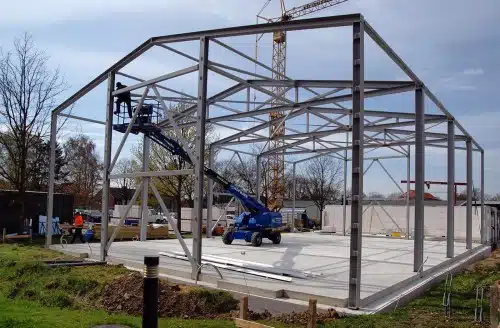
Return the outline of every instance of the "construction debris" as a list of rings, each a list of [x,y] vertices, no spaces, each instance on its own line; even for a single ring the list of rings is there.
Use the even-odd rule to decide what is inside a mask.
[[[223,264],[211,261],[203,260],[202,256],[202,264],[209,264],[215,267],[224,269],[232,271],[241,272],[247,274],[278,280],[286,282],[291,282],[293,278],[289,277],[285,277],[281,275],[274,274],[261,271],[255,270],[239,267],[235,265],[227,263],[228,264]],[[183,260],[188,261],[188,258],[184,255],[179,255],[167,252],[160,252],[159,255]]]
[[[261,321],[271,320],[280,322],[287,325],[302,325],[306,326],[308,322],[309,315],[308,311],[301,312],[297,312],[285,313],[277,315],[272,315],[269,311],[265,310],[266,311],[260,313],[249,310],[248,315],[248,319],[252,321]],[[325,312],[317,312],[317,324],[323,324],[327,322],[336,320],[340,315],[333,309],[329,309]]]
[[[159,313],[160,317],[204,318],[216,318],[224,315],[229,317],[229,313],[237,308],[238,302],[228,293],[221,291],[208,291],[200,288],[186,287],[178,285],[170,285],[160,279]],[[120,312],[124,312],[131,315],[141,315],[143,308],[143,279],[141,274],[134,272],[113,281],[104,287],[103,293],[102,304],[107,311],[113,313]]]
[[[278,280],[290,282],[292,277],[301,279],[315,277],[322,275],[322,274],[315,273],[308,271],[292,270],[294,269],[277,268],[272,265],[248,261],[211,255],[207,254],[202,256],[202,263],[210,264],[216,267],[234,271],[241,272]],[[161,252],[158,254],[165,256],[185,260],[187,260],[185,253],[173,251],[174,252]]]

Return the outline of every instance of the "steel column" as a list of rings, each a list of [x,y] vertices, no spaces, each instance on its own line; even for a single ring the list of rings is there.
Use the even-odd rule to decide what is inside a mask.
[[[407,146],[407,174],[406,195],[406,239],[409,240],[410,238],[410,191],[411,169],[411,158],[410,154],[411,146]]]
[[[147,229],[149,214],[148,202],[149,196],[149,185],[150,177],[144,177],[143,179],[142,202],[141,200],[142,211],[142,215],[140,229],[140,241],[147,241]],[[150,145],[151,141],[148,137],[144,136],[143,139],[143,172],[149,171],[150,153]]]
[[[484,164],[485,166],[484,157],[484,151],[481,151],[481,159],[480,166],[481,164],[480,173],[480,187],[481,209],[481,219],[480,223],[481,241],[482,245],[487,243],[485,218],[486,219],[485,215],[484,194]]]
[[[206,124],[207,96],[207,75],[208,61],[209,39],[205,37],[200,37],[200,44],[199,72],[198,87],[197,127],[196,135],[195,168],[194,205],[193,253],[193,257],[195,262],[195,267],[193,265],[191,279],[196,280],[199,272],[198,268],[201,266],[202,248],[202,233],[203,211],[204,172],[205,133]]]
[[[467,189],[466,193],[467,197],[466,202],[466,249],[472,249],[472,195],[473,191],[472,184],[473,184],[472,177],[472,142],[470,138],[466,142],[466,179],[467,185],[466,189]]]
[[[451,259],[454,255],[454,216],[455,194],[455,140],[454,136],[455,130],[454,121],[449,119],[448,124],[448,148],[447,152],[448,156],[448,167],[447,196],[447,257]]]
[[[364,122],[364,23],[358,22],[353,24],[353,81],[352,96],[353,120],[352,133],[353,137],[352,144],[352,168],[351,173],[352,177],[351,224],[350,253],[348,307],[354,309],[358,309],[360,305],[361,273],[362,231],[363,201],[363,154],[364,132],[363,133]]]
[[[343,234],[345,237],[346,233],[346,228],[347,208],[346,204],[347,196],[346,194],[347,192],[347,151],[346,149],[344,152],[345,159],[344,160],[343,173],[344,175],[343,180],[344,178],[343,185]]]
[[[262,176],[261,169],[261,159],[262,159],[260,155],[259,154],[256,158],[256,166],[257,164],[256,171],[256,176],[257,174],[256,181],[256,198],[258,202],[260,202],[261,190],[261,174]]]
[[[207,237],[212,237],[212,233],[213,227],[212,229],[213,209],[213,181],[212,179],[208,179],[207,194],[207,220],[206,229]],[[214,159],[215,153],[214,155],[215,149],[211,146],[210,145],[209,152],[209,167],[210,169],[214,169]]]
[[[104,154],[103,175],[102,198],[101,234],[101,238],[100,261],[106,261],[107,252],[106,248],[108,239],[109,209],[109,205],[110,173],[111,175],[110,169],[112,146],[112,133],[113,115],[114,99],[112,94],[115,82],[115,73],[111,71],[108,75],[107,98],[106,123],[105,134]]]
[[[416,114],[415,127],[416,134],[415,139],[415,200],[414,245],[414,272],[422,271],[424,244],[424,191],[425,169],[425,139],[424,130],[425,126],[424,121],[424,94],[422,88],[420,87],[415,90],[415,110]]]
[[[296,163],[293,163],[292,176],[293,185],[292,198],[292,203],[293,201],[292,208],[292,231],[294,231],[295,225],[295,218],[296,198]]]
[[[52,227],[53,209],[54,188],[55,176],[55,158],[57,134],[57,113],[53,111],[51,118],[50,150],[49,178],[47,201],[47,208],[46,231],[46,247],[48,248],[52,243],[52,237],[53,231]]]

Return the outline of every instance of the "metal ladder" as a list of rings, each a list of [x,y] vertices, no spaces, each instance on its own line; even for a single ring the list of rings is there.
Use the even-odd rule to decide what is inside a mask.
[[[445,284],[445,290],[443,296],[443,300],[442,304],[445,309],[445,317],[451,317],[451,295],[452,289],[453,275],[449,272],[446,277]]]
[[[476,322],[482,322],[484,318],[483,315],[483,309],[484,291],[484,287],[480,286],[479,285],[476,289],[476,302],[474,320]]]

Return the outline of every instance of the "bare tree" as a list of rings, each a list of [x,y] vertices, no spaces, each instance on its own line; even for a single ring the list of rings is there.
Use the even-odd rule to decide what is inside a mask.
[[[497,193],[494,195],[486,197],[488,195],[485,195],[485,199],[487,200],[494,201],[500,201],[500,193]]]
[[[237,155],[231,160],[225,160],[217,162],[216,167],[219,173],[236,185],[244,190],[251,195],[256,195],[257,189],[257,167],[256,156],[260,150],[255,147],[252,151],[254,156],[241,155],[241,160]],[[268,183],[268,165],[262,161],[260,171],[261,199],[267,208],[268,205],[268,190],[269,192]],[[221,192],[224,190],[219,186],[215,186],[213,190]]]
[[[131,190],[136,186],[136,179],[134,178],[124,177],[116,180],[116,182],[121,191],[122,199],[124,205],[128,203],[132,196]],[[138,167],[138,163],[134,160],[130,158],[122,158],[116,163],[114,171],[118,174],[124,174],[136,172]]]
[[[339,197],[340,193],[340,186],[342,182],[343,174],[343,164],[339,161],[329,156],[321,156],[306,162],[305,171],[304,175],[307,180],[305,187],[308,196],[318,208],[320,212],[320,226],[322,229],[322,213],[326,205]]]
[[[368,198],[369,199],[378,200],[382,200],[387,198],[381,193],[379,192],[370,192],[369,191],[367,199]]]
[[[387,197],[388,200],[395,200],[402,199],[406,199],[406,193],[396,192],[392,192],[394,193],[390,193]]]
[[[103,168],[103,164],[98,155],[96,149],[96,144],[85,135],[78,136],[69,138],[64,145],[64,149],[67,160],[67,164],[64,168],[67,174],[67,183],[64,188],[66,192],[69,192],[75,195],[75,205],[80,206],[90,206],[91,202],[99,184],[102,179],[101,172]]]
[[[35,167],[28,165],[31,146],[40,140],[45,140],[50,132],[49,125],[50,113],[55,104],[56,97],[66,89],[66,85],[57,70],[51,71],[48,67],[48,57],[35,47],[32,36],[25,34],[19,38],[15,39],[13,50],[6,52],[0,48],[0,124],[7,129],[0,134],[0,176],[9,182],[13,187],[19,191],[21,213],[20,224],[24,221],[24,211],[25,193],[31,172]],[[39,156],[31,151],[32,155]]]
[[[480,199],[480,189],[478,188],[473,188],[472,193],[472,201],[479,201]],[[466,201],[467,199],[467,191],[465,188],[463,191],[457,194],[456,199],[457,200],[462,201]]]

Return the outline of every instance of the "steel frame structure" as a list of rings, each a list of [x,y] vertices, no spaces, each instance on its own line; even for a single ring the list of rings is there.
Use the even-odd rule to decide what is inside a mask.
[[[114,91],[115,77],[119,75],[137,81],[126,90],[138,91],[139,105],[147,99],[154,99],[163,105],[166,119],[158,124],[165,130],[173,130],[185,146],[179,128],[193,126],[197,131],[195,152],[190,155],[196,166],[191,170],[151,172],[147,170],[149,142],[144,143],[143,171],[131,175],[142,179],[141,187],[136,190],[135,200],[142,188],[143,216],[146,212],[148,187],[152,189],[164,211],[169,212],[151,178],[162,175],[195,174],[195,207],[192,254],[187,248],[174,223],[170,222],[192,265],[192,278],[197,279],[201,266],[203,177],[204,156],[199,155],[205,148],[205,128],[207,124],[233,129],[234,134],[211,143],[208,165],[213,166],[215,149],[231,150],[241,159],[240,154],[252,154],[245,150],[244,145],[252,144],[267,145],[280,137],[282,146],[257,154],[257,196],[260,196],[260,164],[263,159],[281,152],[285,158],[285,163],[292,164],[294,177],[299,163],[321,156],[333,156],[344,161],[344,201],[346,196],[348,162],[351,161],[351,232],[348,306],[355,309],[360,307],[363,198],[363,164],[366,159],[395,158],[407,158],[407,181],[410,180],[410,146],[415,145],[415,166],[416,196],[415,200],[414,271],[418,272],[423,267],[424,181],[424,165],[425,147],[443,147],[448,149],[448,182],[454,186],[454,151],[465,147],[455,144],[466,142],[468,192],[472,187],[472,151],[481,152],[481,221],[482,241],[487,242],[484,237],[484,150],[415,74],[368,23],[361,14],[346,15],[242,26],[150,38],[54,109],[52,113],[50,175],[48,199],[47,245],[51,245],[54,181],[55,149],[57,118],[61,116],[105,125],[105,144],[103,194],[102,238],[100,257],[105,260],[113,239],[108,240],[108,201],[110,180],[122,175],[113,175],[111,171],[130,129],[124,135],[121,143],[112,159],[113,97],[124,90]],[[276,72],[269,65],[259,61],[221,41],[225,38],[275,32],[352,26],[352,80],[300,80],[286,76],[276,80]],[[192,60],[195,65],[148,80],[122,72],[129,63],[155,46]],[[365,36],[371,37],[408,77],[408,81],[370,81],[365,78]],[[106,122],[66,114],[62,112],[107,79]],[[365,109],[364,99],[396,93],[413,93],[416,107],[409,112],[400,112]],[[221,47],[265,70],[265,75],[218,63],[209,59],[209,49],[214,46]],[[193,95],[162,85],[162,81],[197,72],[197,94]],[[209,71],[234,81],[232,86],[211,96],[207,95],[208,75]],[[447,254],[453,258],[453,206],[448,205],[448,225]],[[173,45],[188,41],[199,41],[199,54],[194,56],[178,50]],[[472,248],[472,199],[467,197],[467,247]],[[164,101],[180,100],[191,105],[180,113],[169,113]],[[304,130],[283,122],[312,116],[321,123],[314,127],[308,119]],[[425,97],[431,100],[443,114],[425,114],[424,101]],[[374,157],[364,156],[372,151],[379,148],[390,149],[395,155]],[[282,124],[286,132],[281,136],[266,135],[270,127]],[[448,123],[447,134],[427,131],[441,123]],[[244,122],[251,118],[257,125],[244,128],[234,126],[233,122]],[[249,96],[251,89],[265,96],[262,101],[252,101]],[[207,200],[211,210],[214,185],[209,181]],[[276,94],[276,90],[295,90],[295,98],[288,99],[285,91]],[[278,111],[284,113],[283,117],[269,120],[269,113]],[[307,91],[313,96],[299,101],[298,93]],[[208,210],[207,233],[211,232],[212,212]],[[141,224],[141,240],[145,240],[145,226]],[[231,99],[240,92],[247,95],[241,99]],[[219,108],[219,116],[209,108]],[[344,204],[344,223],[346,219],[346,208]],[[297,159],[306,153],[309,157]],[[409,222],[409,206],[406,216]],[[138,116],[135,112],[132,121]],[[238,104],[247,106],[243,109]]]

